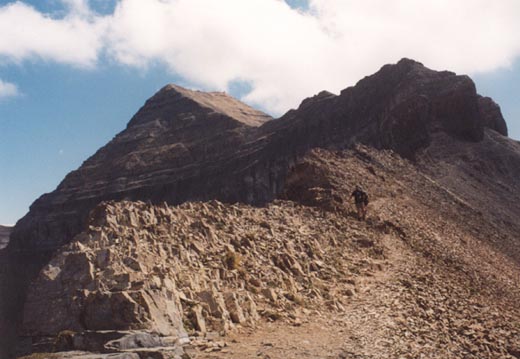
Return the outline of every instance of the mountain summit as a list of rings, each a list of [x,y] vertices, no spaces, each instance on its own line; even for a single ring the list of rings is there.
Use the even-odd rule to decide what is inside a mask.
[[[353,289],[345,285],[337,294],[326,280],[342,282],[365,266],[337,269],[335,253],[346,248],[360,264],[364,255],[371,255],[370,265],[383,266],[382,258],[399,258],[399,266],[407,261],[391,248],[396,246],[430,270],[442,272],[450,286],[439,285],[439,290],[450,291],[471,285],[489,298],[475,303],[493,303],[495,293],[482,290],[482,282],[503,293],[503,300],[489,310],[506,310],[509,319],[520,308],[507,306],[519,295],[505,284],[518,282],[520,251],[518,242],[520,207],[520,143],[507,138],[507,127],[497,103],[478,94],[471,78],[446,71],[434,71],[413,60],[406,59],[386,66],[336,95],[324,90],[276,120],[223,93],[204,93],[168,84],[147,101],[120,133],[62,181],[56,190],[35,200],[28,214],[15,225],[8,247],[0,253],[3,268],[0,336],[6,343],[13,340],[11,326],[16,325],[35,342],[44,337],[56,337],[62,330],[89,331],[147,329],[163,336],[186,336],[185,321],[201,329],[202,318],[212,330],[228,330],[231,322],[255,322],[257,313],[250,304],[268,298],[263,314],[281,310],[276,299],[282,297],[300,306],[304,294],[316,306],[331,306],[340,311],[344,304],[324,292],[342,296]],[[352,185],[363,182],[374,199],[371,221],[360,228],[346,210]],[[425,291],[428,274],[406,266],[412,277],[393,276]],[[247,258],[251,250],[258,258],[249,258],[253,279],[238,271],[238,257]],[[201,269],[204,275],[185,278],[161,268],[173,262],[182,273]],[[202,204],[174,209],[173,205],[211,200],[213,214]],[[514,350],[515,333],[493,352]],[[128,317],[111,319],[111,308],[123,306]],[[42,311],[50,302],[57,309],[55,319]],[[241,220],[242,214],[251,222],[251,234]],[[269,291],[270,275],[280,290]],[[203,301],[210,309],[193,309]],[[298,228],[286,228],[286,217]],[[287,243],[278,231],[287,231]],[[99,245],[112,247],[111,255]],[[456,345],[464,353],[462,339]],[[160,313],[170,307],[172,315]],[[274,251],[267,237],[276,242]],[[265,206],[265,212],[250,206]],[[217,262],[222,254],[226,265]],[[98,304],[106,313],[95,311]],[[475,257],[486,263],[473,263]],[[317,295],[312,289],[321,285]],[[227,317],[232,310],[236,318]]]
[[[206,112],[207,115],[217,117],[222,115],[247,125],[257,127],[273,118],[260,111],[254,109],[223,92],[206,92],[190,90],[174,84],[169,84],[164,87],[151,98],[146,103],[128,124],[128,127],[140,125],[153,121],[169,121],[173,119],[181,120],[183,115],[193,114],[194,115]]]

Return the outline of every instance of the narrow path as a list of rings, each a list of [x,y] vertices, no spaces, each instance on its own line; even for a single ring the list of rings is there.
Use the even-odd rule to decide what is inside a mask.
[[[393,309],[398,299],[397,291],[403,288],[397,284],[402,273],[408,271],[409,266],[413,263],[414,257],[407,249],[401,241],[389,235],[385,235],[382,241],[387,250],[387,257],[382,271],[375,272],[373,277],[366,277],[363,283],[359,286],[360,290],[359,295],[353,298],[344,315],[338,318],[339,322],[344,323],[347,338],[342,344],[343,353],[341,358],[365,359],[372,358],[382,358],[391,357],[391,350],[394,345],[393,338],[393,329],[399,321],[405,320],[397,316]]]
[[[397,237],[386,235],[382,239],[387,255],[386,260],[372,260],[382,265],[383,270],[375,272],[372,276],[363,277],[357,285],[357,293],[347,305],[344,314],[312,312],[301,326],[295,326],[280,322],[261,322],[256,329],[243,329],[225,339],[226,347],[217,351],[208,347],[207,352],[193,352],[195,358],[199,359],[233,358],[261,358],[268,359],[285,358],[323,358],[354,359],[391,358],[392,330],[395,323],[400,320],[392,310],[392,304],[396,299],[395,290],[400,287],[394,284],[399,280],[400,273],[405,272],[414,259]]]

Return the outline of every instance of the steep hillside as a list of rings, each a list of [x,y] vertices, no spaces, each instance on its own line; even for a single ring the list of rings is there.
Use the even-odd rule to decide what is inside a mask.
[[[353,358],[416,357],[439,358],[516,358],[520,353],[520,265],[496,246],[495,235],[505,241],[516,241],[515,229],[495,227],[491,218],[480,215],[446,187],[418,170],[409,162],[392,153],[359,146],[353,150],[337,152],[315,150],[298,162],[288,177],[284,199],[260,208],[240,204],[228,205],[216,201],[189,203],[174,207],[133,202],[110,202],[99,205],[91,214],[88,229],[63,248],[45,268],[30,289],[24,315],[24,335],[30,336],[36,350],[69,350],[136,353],[140,358],[188,355],[193,358],[233,358],[256,357],[261,350],[263,357]],[[361,181],[371,194],[368,221],[360,222],[356,219],[349,198],[351,188]],[[300,340],[308,329],[321,327],[321,334],[301,347],[284,344],[284,337]],[[269,344],[254,342],[260,334],[270,339]]]
[[[474,231],[483,231],[491,225],[494,230],[489,233],[489,238],[493,240],[495,246],[501,247],[503,252],[519,263],[520,259],[520,224],[517,219],[520,215],[520,155],[520,143],[500,135],[494,131],[486,130],[482,141],[477,143],[467,143],[453,140],[445,135],[437,135],[429,147],[420,152],[418,164],[423,172],[427,174],[451,191],[454,196],[475,212],[479,220],[468,222]],[[503,230],[518,234],[511,237],[502,235]]]

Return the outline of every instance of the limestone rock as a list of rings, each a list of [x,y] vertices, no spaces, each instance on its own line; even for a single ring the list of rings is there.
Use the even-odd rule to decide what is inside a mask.
[[[206,331],[206,325],[203,314],[202,313],[202,306],[198,305],[196,305],[192,307],[190,312],[188,316],[191,321],[193,328],[197,331],[201,333],[205,333]]]
[[[232,292],[229,292],[225,294],[225,301],[226,307],[230,315],[231,320],[235,323],[240,324],[242,324],[246,322],[246,318],[245,317],[242,309],[238,300],[238,298],[236,294]]]

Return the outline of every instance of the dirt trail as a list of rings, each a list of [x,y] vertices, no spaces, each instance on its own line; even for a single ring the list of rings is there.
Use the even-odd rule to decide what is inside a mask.
[[[219,351],[210,352],[211,348],[196,352],[195,357],[203,359],[228,358],[329,358],[360,359],[392,357],[390,352],[391,340],[385,341],[380,338],[392,338],[392,328],[396,321],[392,309],[392,303],[395,299],[394,292],[401,273],[409,271],[409,266],[413,264],[413,256],[401,241],[393,235],[384,235],[381,242],[385,248],[386,259],[382,260],[373,259],[372,262],[381,269],[368,276],[362,277],[355,287],[357,291],[346,306],[343,313],[325,313],[312,312],[306,317],[301,325],[296,326],[281,322],[261,322],[255,330],[244,329],[226,338],[226,347]]]
[[[375,272],[374,276],[365,278],[364,282],[360,284],[358,293],[346,309],[345,314],[339,317],[337,321],[343,323],[345,332],[345,339],[342,344],[342,354],[338,357],[355,359],[368,358],[383,358],[390,357],[395,349],[394,337],[393,332],[396,324],[405,318],[397,318],[392,306],[398,301],[398,295],[401,288],[397,284],[402,278],[402,274],[410,271],[410,266],[414,266],[414,257],[398,238],[388,235],[384,235],[382,242],[386,249],[387,259],[382,265],[382,270]]]

